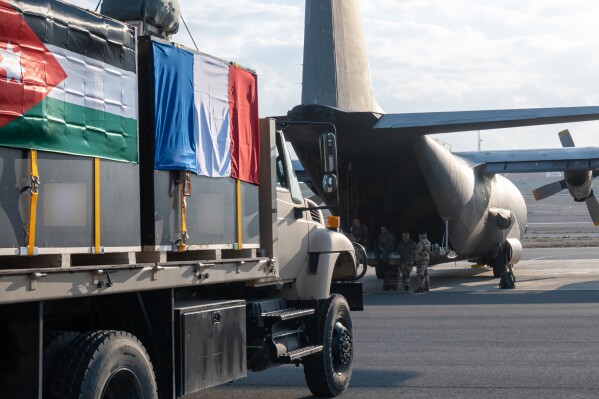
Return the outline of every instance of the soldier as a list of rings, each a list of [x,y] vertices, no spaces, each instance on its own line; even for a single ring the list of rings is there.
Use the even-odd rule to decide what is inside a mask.
[[[365,225],[361,224],[360,218],[356,218],[353,220],[353,224],[350,229],[350,233],[354,241],[360,244],[366,248],[368,247],[368,229]]]
[[[409,291],[410,287],[410,275],[412,271],[415,255],[416,243],[410,239],[410,235],[409,232],[402,232],[402,237],[401,241],[397,244],[397,251],[400,256],[400,269],[402,277],[402,281],[404,286],[404,291]]]
[[[383,290],[391,289],[398,290],[399,275],[398,274],[398,267],[394,265],[389,265],[389,256],[395,249],[395,238],[384,225],[380,229],[381,233],[378,239],[378,246],[376,251],[377,259],[380,265],[384,265],[385,269],[385,275],[383,285]]]
[[[428,274],[428,266],[430,258],[431,244],[429,240],[427,239],[427,235],[425,231],[419,231],[419,241],[416,246],[415,253],[415,258],[417,270],[417,274],[419,282],[419,288],[415,291],[416,293],[425,292],[429,291],[430,287],[430,282]]]
[[[382,226],[380,229],[381,233],[378,240],[378,251],[384,259],[388,258],[389,254],[395,250],[395,238],[392,233],[387,230],[386,226]]]

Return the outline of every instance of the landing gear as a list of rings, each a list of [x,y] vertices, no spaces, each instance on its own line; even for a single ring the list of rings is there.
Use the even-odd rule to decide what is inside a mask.
[[[492,265],[494,278],[495,277],[501,277],[502,274],[507,272],[508,270],[507,265],[503,263],[499,262],[494,262]]]
[[[496,258],[490,260],[489,264],[492,268],[494,277],[501,277],[504,273],[509,272],[513,274],[510,265],[509,267],[509,263],[511,256],[507,253],[511,250],[505,242],[499,251]]]
[[[497,258],[491,260],[490,265],[492,268],[494,277],[501,277],[503,273],[509,272],[508,268],[508,264],[507,264],[505,255],[504,254],[502,250],[500,254]]]
[[[508,271],[503,273],[500,278],[499,287],[499,288],[504,289],[511,289],[515,288],[516,277],[515,276],[511,265],[508,265]]]
[[[515,283],[516,279],[514,275],[512,265],[509,264],[510,257],[508,254],[509,249],[503,246],[499,252],[498,256],[494,259],[491,260],[490,265],[493,269],[494,276],[500,278],[499,285],[499,289],[511,289],[515,288]]]
[[[507,253],[508,249],[504,247],[500,251],[497,257],[490,261],[490,265],[493,269],[494,277],[500,277],[499,288],[504,289],[511,289],[515,288],[515,283],[516,279],[514,274],[512,265],[508,263],[510,258]]]
[[[306,382],[313,395],[319,397],[335,397],[345,391],[350,381],[353,367],[353,343],[352,324],[349,307],[345,299],[339,295],[333,295],[318,309],[318,326],[324,330],[322,341],[323,348],[322,352],[307,357],[303,360]]]

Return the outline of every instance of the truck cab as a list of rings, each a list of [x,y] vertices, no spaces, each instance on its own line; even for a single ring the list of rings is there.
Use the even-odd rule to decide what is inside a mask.
[[[283,130],[276,130],[274,144],[274,167],[276,183],[272,186],[276,189],[276,206],[271,214],[276,215],[277,237],[273,242],[273,252],[281,267],[279,275],[283,282],[293,282],[287,294],[296,299],[306,299],[325,298],[329,295],[331,280],[351,280],[355,278],[355,256],[352,243],[341,232],[327,228],[321,209],[315,202],[303,197],[298,180],[292,165],[292,155]],[[324,152],[321,157],[326,158]]]

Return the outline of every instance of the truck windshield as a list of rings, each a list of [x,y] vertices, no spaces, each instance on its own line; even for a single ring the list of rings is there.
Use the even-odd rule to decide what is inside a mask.
[[[293,202],[297,204],[302,204],[303,198],[298,180],[292,167],[292,164],[285,140],[282,132],[278,132],[276,139],[276,163],[277,185],[289,189],[290,191]]]
[[[277,186],[288,188],[286,171],[283,157],[279,151],[278,141],[277,139],[276,154],[276,174]]]

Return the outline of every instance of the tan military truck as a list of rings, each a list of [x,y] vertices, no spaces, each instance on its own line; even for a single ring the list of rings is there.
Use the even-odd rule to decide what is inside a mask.
[[[361,309],[361,284],[343,282],[355,277],[355,254],[352,244],[333,226],[327,227],[319,207],[302,197],[286,143],[283,125],[276,127],[274,119],[257,119],[257,114],[231,111],[228,115],[249,127],[246,154],[258,154],[253,183],[232,176],[212,177],[190,169],[164,167],[158,160],[164,145],[175,162],[185,158],[187,150],[197,151],[198,145],[177,147],[186,123],[201,117],[213,124],[219,119],[211,107],[201,108],[182,102],[183,94],[172,90],[190,83],[180,76],[182,65],[172,56],[158,64],[156,45],[187,60],[203,55],[207,61],[225,62],[149,36],[138,37],[132,26],[55,0],[0,1],[0,50],[16,55],[21,68],[8,81],[25,94],[19,98],[0,95],[0,394],[1,398],[176,398],[282,364],[302,364],[309,389],[316,396],[333,397],[347,389],[353,368],[353,336],[350,308]],[[337,190],[335,127],[322,125],[320,136],[324,188],[328,193]],[[225,63],[252,80],[253,73],[234,64]],[[251,109],[257,98],[228,99],[232,103],[247,101]],[[176,77],[167,85],[159,86],[162,77]],[[231,128],[230,140],[244,138]],[[19,111],[8,111],[14,102],[20,103]],[[213,145],[214,154],[228,146]],[[176,120],[179,128],[163,129]],[[233,154],[232,163],[245,161]]]

